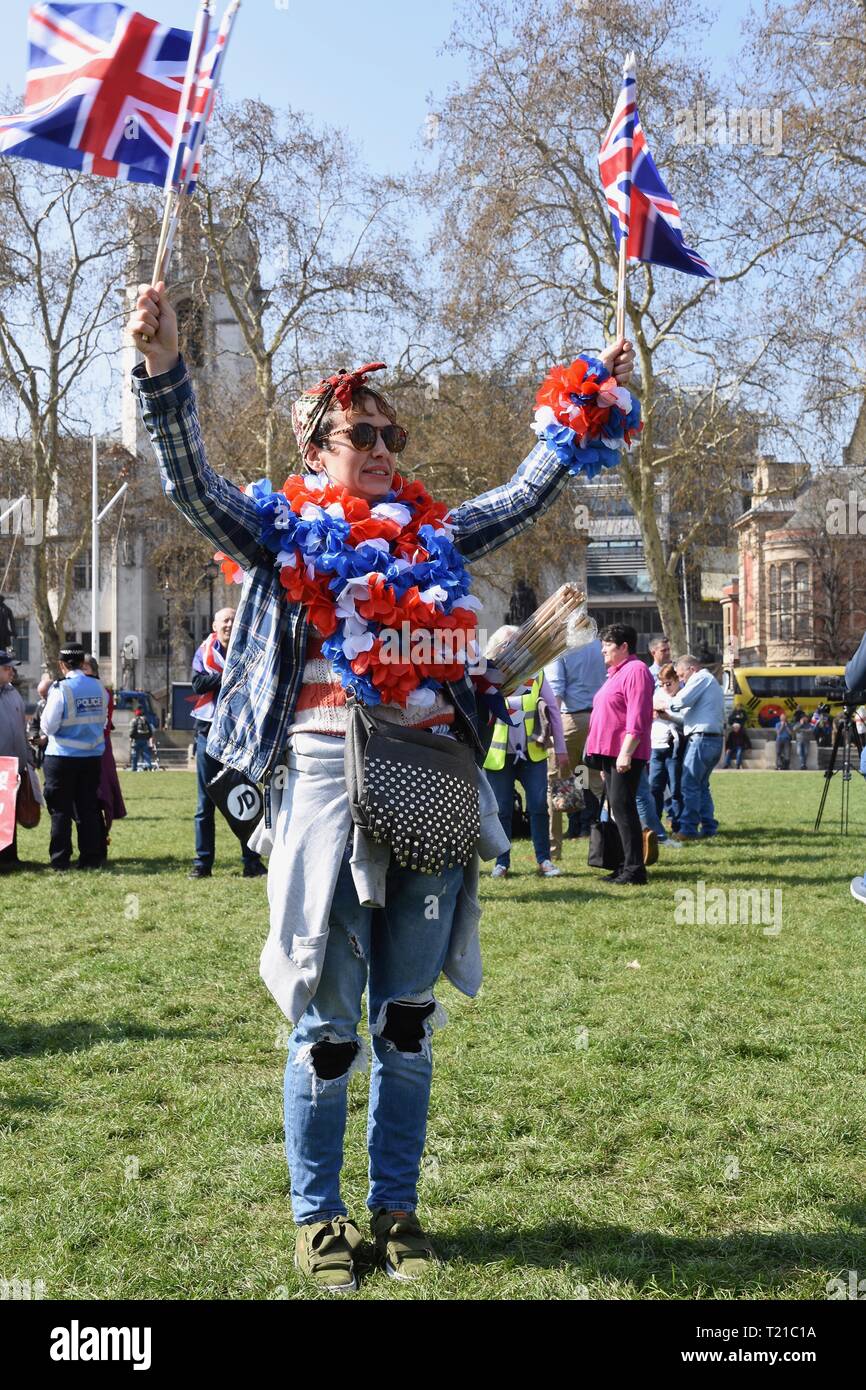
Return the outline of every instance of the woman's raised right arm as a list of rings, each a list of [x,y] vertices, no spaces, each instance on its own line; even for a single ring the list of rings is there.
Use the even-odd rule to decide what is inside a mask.
[[[157,457],[162,487],[166,496],[201,534],[245,569],[263,560],[260,538],[261,524],[256,504],[242,489],[214,471],[208,464],[199,426],[194,393],[183,359],[179,356],[176,317],[161,284],[142,287],[128,328],[146,360],[133,370],[133,387],[139,398],[142,416]]]

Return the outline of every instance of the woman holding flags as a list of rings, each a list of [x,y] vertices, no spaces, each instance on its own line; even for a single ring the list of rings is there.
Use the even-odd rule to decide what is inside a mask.
[[[142,287],[129,327],[145,358],[133,378],[168,497],[244,579],[208,748],[213,756],[266,785],[271,837],[268,887],[272,928],[262,955],[261,975],[294,1026],[285,1079],[286,1141],[299,1268],[324,1290],[349,1291],[357,1287],[355,1260],[363,1240],[339,1193],[349,1076],[367,1061],[358,1028],[365,985],[373,1052],[368,1131],[371,1227],[378,1255],[393,1278],[416,1279],[435,1255],[415,1213],[432,1075],[431,1037],[445,1016],[432,991],[440,972],[471,996],[481,983],[476,890],[479,854],[491,859],[505,847],[494,800],[479,767],[454,818],[459,821],[474,794],[477,809],[471,851],[429,872],[356,826],[344,769],[344,743],[359,704],[402,732],[413,750],[462,744],[483,762],[475,696],[464,659],[385,661],[386,638],[408,622],[413,636],[459,629],[471,638],[476,608],[465,563],[523,532],[558,498],[571,474],[617,463],[613,440],[628,443],[637,426],[638,407],[625,389],[634,365],[631,345],[621,339],[598,359],[586,357],[552,372],[538,398],[535,447],[509,482],[449,510],[396,470],[408,439],[389,400],[368,378],[384,364],[333,373],[295,401],[293,423],[303,471],[290,476],[279,493],[263,482],[242,490],[207,465],[190,377],[178,351],[176,318],[162,284]],[[442,774],[432,771],[425,786],[429,815],[438,815]]]

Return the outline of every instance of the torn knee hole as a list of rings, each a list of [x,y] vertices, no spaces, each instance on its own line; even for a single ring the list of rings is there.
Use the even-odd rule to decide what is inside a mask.
[[[357,1041],[335,1042],[325,1039],[313,1044],[309,1053],[316,1078],[323,1081],[334,1080],[346,1074],[349,1070],[358,1053],[360,1045]]]
[[[385,1008],[385,1019],[380,1031],[380,1036],[394,1045],[396,1049],[402,1052],[420,1053],[427,1037],[426,1020],[435,1012],[435,1001],[431,1000],[419,1002],[393,1001],[388,1003]]]

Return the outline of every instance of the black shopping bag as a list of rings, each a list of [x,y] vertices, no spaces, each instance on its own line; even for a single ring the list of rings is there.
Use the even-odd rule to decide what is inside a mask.
[[[622,865],[624,857],[620,835],[615,823],[610,817],[606,820],[598,819],[592,822],[590,827],[589,846],[587,863],[589,867],[614,870]],[[607,802],[607,791],[606,788],[599,812],[599,818]]]

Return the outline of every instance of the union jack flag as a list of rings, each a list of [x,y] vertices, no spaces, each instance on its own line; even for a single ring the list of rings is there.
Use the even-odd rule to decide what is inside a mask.
[[[117,3],[75,4],[42,3],[31,8],[28,21],[30,56],[23,113],[0,119],[0,153],[16,155],[75,170],[161,186],[166,183],[193,33],[158,23]],[[206,57],[193,105],[193,117],[208,104],[218,48]],[[177,155],[182,160],[186,142]]]
[[[600,149],[599,167],[617,247],[623,235],[627,236],[627,254],[630,259],[662,265],[694,275],[716,279],[715,273],[704,259],[684,242],[679,209],[662,180],[649,151],[637,108],[634,58],[631,54],[624,67],[623,81],[611,122]]]

